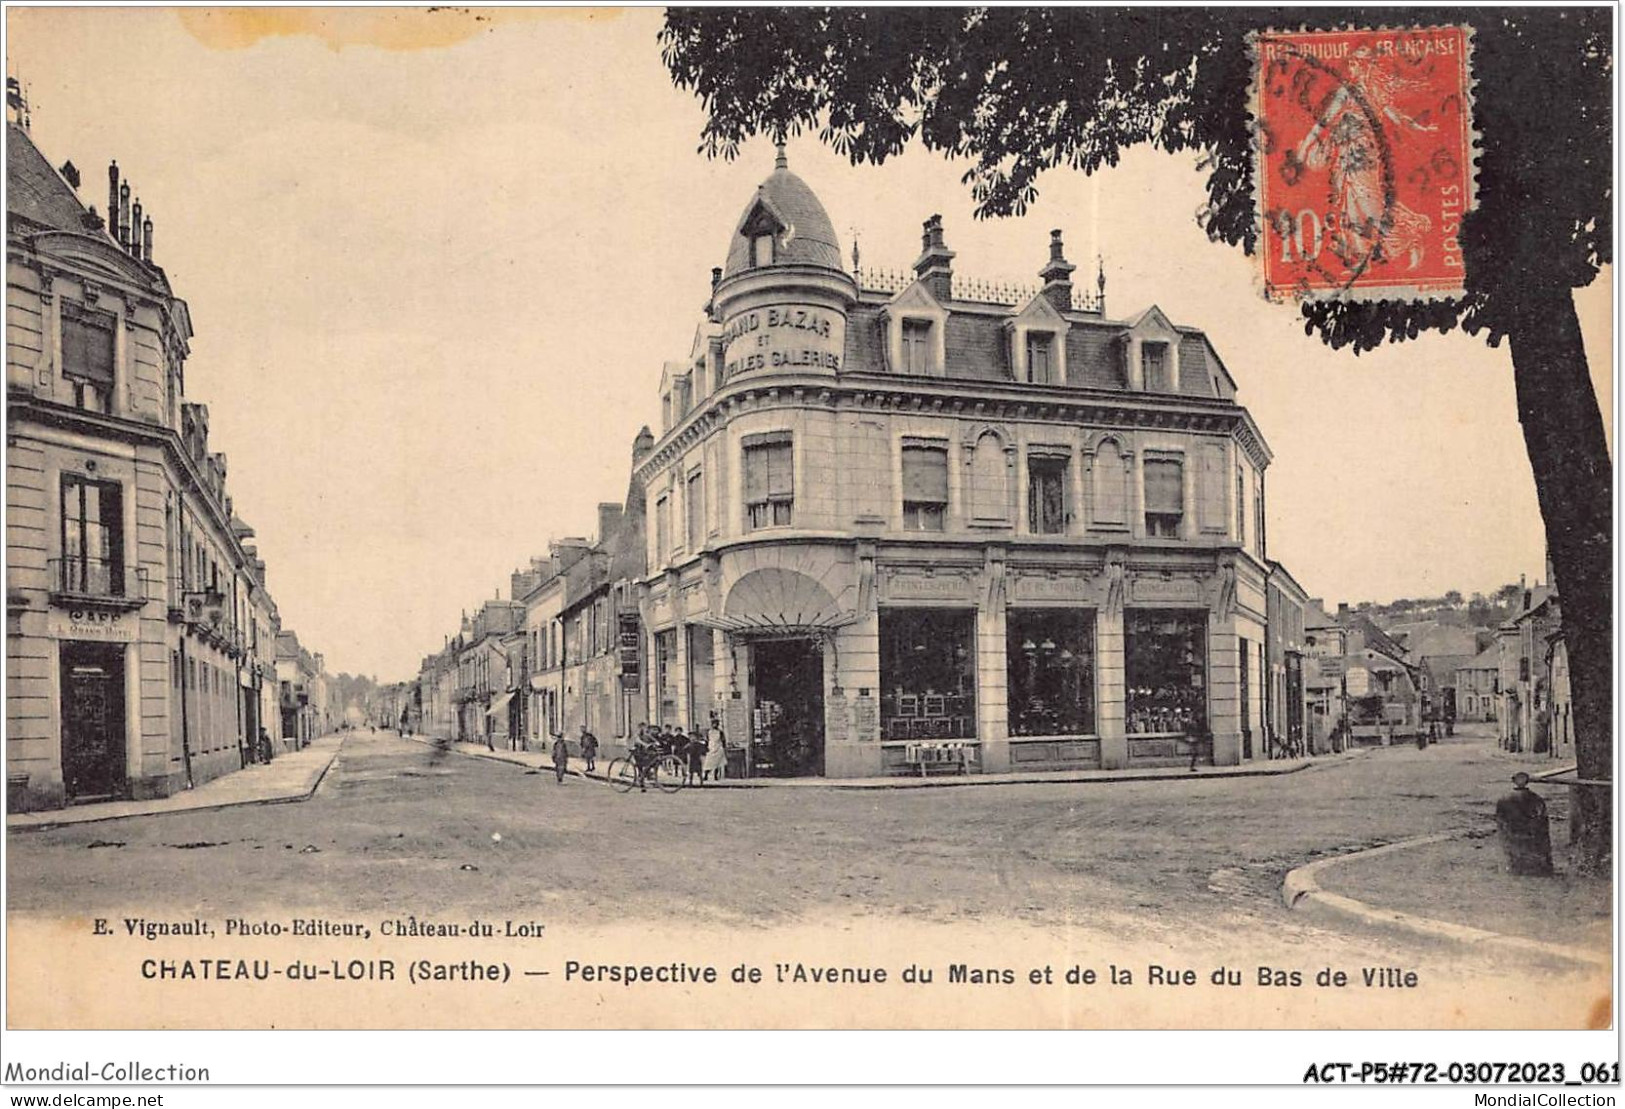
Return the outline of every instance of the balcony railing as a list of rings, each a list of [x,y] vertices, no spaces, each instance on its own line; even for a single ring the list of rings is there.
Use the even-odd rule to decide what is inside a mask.
[[[72,556],[48,560],[52,602],[97,605],[119,608],[137,608],[145,604],[149,597],[147,571],[144,567],[126,565],[106,559]]]

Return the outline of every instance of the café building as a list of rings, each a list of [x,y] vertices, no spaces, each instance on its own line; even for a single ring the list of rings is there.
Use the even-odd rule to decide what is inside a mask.
[[[749,774],[857,777],[919,772],[921,762],[963,759],[968,772],[1150,766],[1200,759],[1225,766],[1263,756],[1266,604],[1264,473],[1272,457],[1225,364],[1201,329],[1174,322],[1155,305],[1117,319],[1106,314],[1104,276],[1078,289],[1060,231],[1053,232],[1036,283],[1026,292],[961,279],[939,216],[925,220],[920,257],[900,275],[846,269],[830,219],[812,189],[789,169],[782,147],[775,168],[750,197],[728,243],[688,357],[667,363],[661,382],[662,432],[633,469],[646,503],[648,572],[639,585],[651,721],[702,728],[714,712]]]

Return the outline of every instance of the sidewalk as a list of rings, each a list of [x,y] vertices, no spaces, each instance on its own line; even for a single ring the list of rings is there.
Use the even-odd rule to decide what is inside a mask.
[[[1538,778],[1534,787],[1548,800],[1555,876],[1527,877],[1509,874],[1495,830],[1488,821],[1474,829],[1428,835],[1318,861],[1290,872],[1282,886],[1283,898],[1291,909],[1312,906],[1358,922],[1434,939],[1589,965],[1609,965],[1613,932],[1610,881],[1577,876],[1569,843],[1567,789],[1540,787]]]
[[[69,825],[149,815],[202,810],[250,804],[263,804],[304,801],[313,794],[342,747],[343,737],[336,733],[317,739],[304,749],[276,756],[269,764],[254,764],[166,798],[140,801],[117,801],[74,806],[63,809],[7,815],[7,830],[41,830]]]
[[[694,788],[715,789],[809,789],[864,790],[929,788],[1047,783],[1103,783],[1129,781],[1178,781],[1282,775],[1359,756],[1363,752],[1356,750],[1341,754],[1299,759],[1265,761],[1234,767],[1201,767],[1193,772],[1182,766],[1111,770],[1074,770],[942,775],[929,777],[897,776],[852,779],[784,778],[728,779]],[[553,772],[551,755],[540,751],[491,750],[479,743],[446,742],[446,749],[456,753]],[[599,757],[594,774],[585,776],[580,757],[572,754],[567,773],[603,781],[611,758]],[[434,739],[415,735],[412,739],[433,745]]]

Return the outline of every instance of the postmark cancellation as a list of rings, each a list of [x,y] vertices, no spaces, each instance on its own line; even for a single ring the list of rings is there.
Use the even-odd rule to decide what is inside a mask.
[[[1454,297],[1464,291],[1464,265],[1457,231],[1474,202],[1476,138],[1472,120],[1470,27],[1438,26],[1399,30],[1271,31],[1252,36],[1255,197],[1261,229],[1258,258],[1265,295],[1273,299],[1424,300]]]

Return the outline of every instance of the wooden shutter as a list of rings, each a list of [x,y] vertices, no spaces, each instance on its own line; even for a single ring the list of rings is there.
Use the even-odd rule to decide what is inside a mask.
[[[1144,465],[1145,509],[1147,513],[1170,514],[1181,514],[1183,510],[1183,493],[1182,464],[1178,460],[1166,459],[1147,459]]]
[[[789,442],[773,444],[765,448],[766,464],[766,494],[772,497],[788,497],[793,495],[792,447]]]
[[[921,446],[905,446],[902,450],[902,470],[903,498],[904,502],[946,503],[948,499],[948,482],[946,452],[939,447]]]
[[[63,374],[100,383],[109,388],[114,380],[114,333],[110,319],[103,319],[101,314],[70,315],[65,314],[62,321],[62,342]]]

